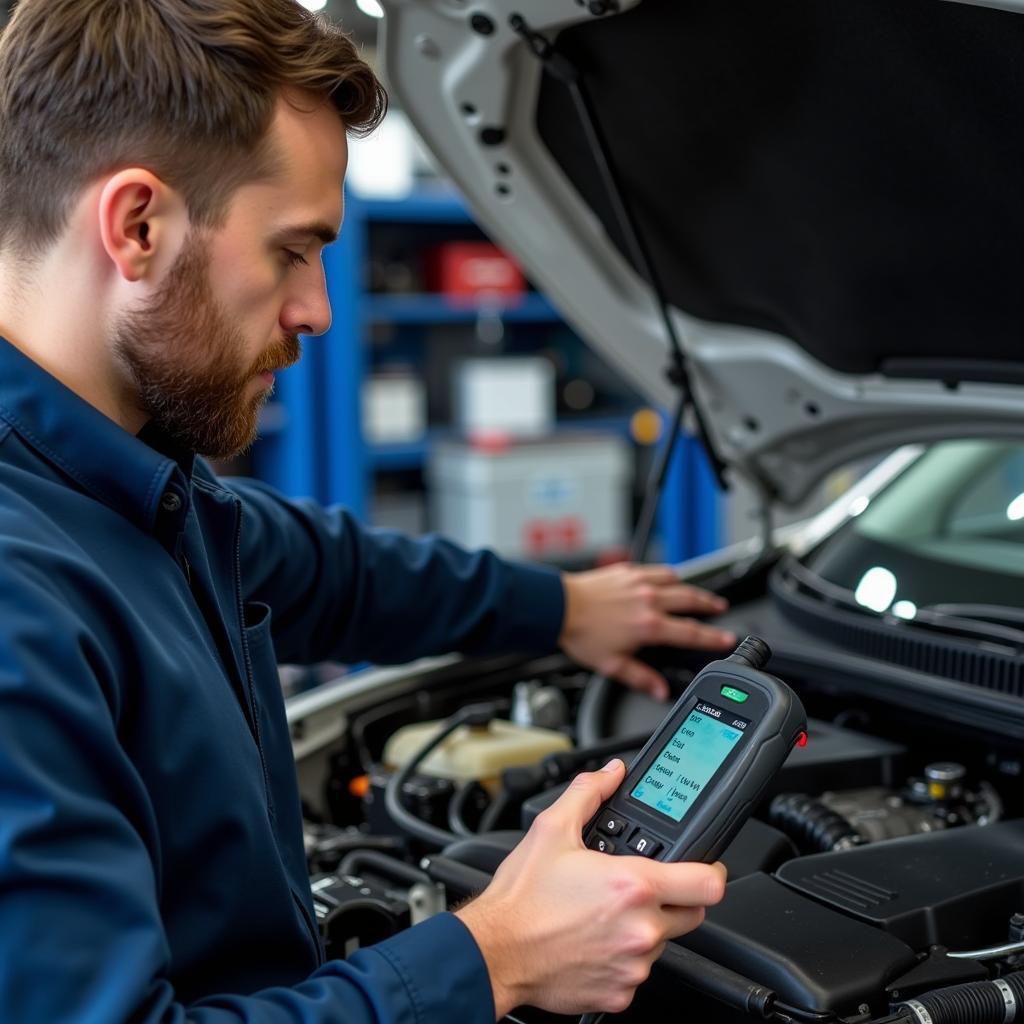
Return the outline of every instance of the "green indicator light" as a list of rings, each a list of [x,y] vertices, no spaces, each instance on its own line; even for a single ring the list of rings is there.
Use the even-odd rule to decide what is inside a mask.
[[[721,694],[725,697],[739,703],[743,703],[747,701],[749,694],[745,692],[730,686],[724,685],[721,688]]]

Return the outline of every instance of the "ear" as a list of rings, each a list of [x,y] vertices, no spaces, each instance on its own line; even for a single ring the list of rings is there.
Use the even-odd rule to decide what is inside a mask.
[[[132,283],[154,278],[175,258],[188,229],[188,214],[180,195],[150,171],[140,168],[121,170],[106,182],[101,192],[98,210],[101,241],[105,251],[121,278]]]

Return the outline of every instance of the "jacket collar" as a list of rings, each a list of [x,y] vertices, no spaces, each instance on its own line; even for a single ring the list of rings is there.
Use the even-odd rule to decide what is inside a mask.
[[[187,491],[191,476],[193,457],[190,453],[175,452],[154,427],[147,428],[136,438],[77,395],[5,339],[0,336],[0,415],[34,450],[102,502],[150,532],[154,530],[161,502],[172,476],[178,476],[183,491]]]

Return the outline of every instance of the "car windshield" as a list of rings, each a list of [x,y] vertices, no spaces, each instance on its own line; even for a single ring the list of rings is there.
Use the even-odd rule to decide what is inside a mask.
[[[925,608],[963,615],[991,617],[997,609],[1024,610],[1024,445],[1007,442],[972,440],[940,443],[931,447],[895,480],[869,502],[862,498],[858,514],[804,559],[803,565],[821,579],[847,591],[863,609],[910,619]],[[1024,622],[1024,614],[1005,616],[1011,621]]]

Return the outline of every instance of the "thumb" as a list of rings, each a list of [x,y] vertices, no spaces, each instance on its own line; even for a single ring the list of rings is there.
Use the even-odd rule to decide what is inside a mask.
[[[621,783],[625,773],[625,766],[621,760],[616,758],[611,761],[599,772],[583,773],[577,775],[563,794],[552,806],[551,810],[556,813],[564,823],[566,829],[574,829],[577,835],[582,832],[583,827],[598,811],[602,803],[612,795]]]

